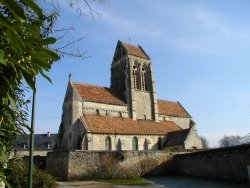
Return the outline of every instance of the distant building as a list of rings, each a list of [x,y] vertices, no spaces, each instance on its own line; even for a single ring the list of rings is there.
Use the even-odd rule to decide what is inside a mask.
[[[56,143],[57,135],[58,134],[52,134],[49,132],[46,133],[48,134],[34,134],[34,151],[33,155],[35,156],[38,155],[42,156],[46,156],[48,151],[51,151],[54,147]],[[13,145],[13,150],[11,154],[11,157],[17,157],[29,156],[29,151],[30,145],[29,141],[30,139],[30,135],[27,135],[27,138],[22,137],[24,136],[18,135],[14,147]]]
[[[111,66],[111,81],[110,88],[74,82],[69,80],[63,104],[63,110],[61,123],[59,128],[56,149],[60,150],[65,149],[92,150],[158,150],[172,148],[172,149],[187,150],[202,149],[201,141],[196,132],[195,124],[190,115],[180,103],[164,100],[157,99],[157,95],[153,69],[151,61],[149,57],[141,46],[136,46],[118,41]],[[172,141],[171,138],[176,139],[178,134],[182,139],[181,143]],[[185,147],[179,146],[185,142]],[[176,147],[171,144],[168,143],[175,143]]]

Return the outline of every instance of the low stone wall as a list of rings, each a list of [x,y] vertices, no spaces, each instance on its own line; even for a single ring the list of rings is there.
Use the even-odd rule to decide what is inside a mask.
[[[215,178],[231,180],[242,182],[246,182],[249,181],[248,166],[250,166],[250,145],[241,145],[243,146],[238,146],[223,148],[214,149],[203,151],[192,153],[188,153],[175,156],[173,161],[174,165],[174,169],[177,174],[192,176],[203,177]]]
[[[173,153],[162,151],[112,151],[108,152],[104,151],[57,151],[53,152],[49,152],[47,156],[47,170],[58,179],[69,180],[79,180],[94,179],[123,178],[127,178],[149,174],[155,175],[165,173],[167,169],[165,164],[171,160],[173,156]]]
[[[167,173],[201,177],[224,179],[237,181],[241,182],[245,182],[249,181],[250,171],[250,145],[242,145],[233,147],[213,149],[191,153],[178,154],[165,151],[108,151],[61,151],[49,152],[47,156],[47,170],[58,179],[65,180],[75,180],[98,179],[121,178],[125,179],[137,176],[150,175],[158,175]]]
[[[10,158],[21,157],[19,158],[29,156],[30,152],[29,154],[29,149],[15,149],[11,152],[10,157]],[[51,151],[53,150],[45,149],[35,149],[33,152],[33,156],[47,156],[47,152]]]

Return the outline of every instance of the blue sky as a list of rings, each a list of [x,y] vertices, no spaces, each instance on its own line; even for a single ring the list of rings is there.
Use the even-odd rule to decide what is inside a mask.
[[[39,77],[37,83],[38,87],[36,109],[36,133],[57,132],[60,124],[63,100],[68,82],[68,74],[71,73],[73,81],[109,87],[110,83],[110,67],[117,41],[119,40],[141,45],[151,58],[155,76],[158,98],[173,101],[179,101],[192,116],[197,125],[198,134],[207,138],[211,147],[216,146],[219,139],[226,135],[245,135],[250,132],[250,62],[250,2],[246,0],[187,0],[160,0],[156,1],[144,0],[131,0],[121,1],[109,0],[107,5],[94,6],[102,15],[93,17],[85,15],[79,17],[73,9],[64,4],[60,4],[60,16],[58,20],[58,26],[71,26],[75,29],[67,35],[67,40],[73,40],[81,37],[85,37],[77,46],[90,57],[82,60],[65,57],[55,64],[49,74],[53,81],[52,85]]]

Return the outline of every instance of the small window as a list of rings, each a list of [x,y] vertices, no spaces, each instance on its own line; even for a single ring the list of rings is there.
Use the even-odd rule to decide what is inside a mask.
[[[100,115],[100,113],[99,109],[96,109],[96,115]]]
[[[106,116],[111,116],[111,112],[107,110],[106,112]]]
[[[121,151],[122,149],[122,143],[120,139],[119,139],[116,145],[116,149],[117,151]]]
[[[52,146],[49,142],[48,145],[48,149],[52,149]]]
[[[111,139],[108,135],[105,139],[105,150],[109,151],[110,149],[111,151]]]
[[[122,112],[118,112],[118,116],[121,117],[122,117]]]
[[[132,142],[132,150],[138,150],[138,141],[137,137],[133,137]]]
[[[148,139],[145,139],[144,144],[144,150],[148,150],[149,148],[149,146]]]

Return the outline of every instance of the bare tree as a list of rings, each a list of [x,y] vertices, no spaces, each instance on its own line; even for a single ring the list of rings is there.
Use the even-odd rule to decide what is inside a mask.
[[[239,136],[235,136],[231,135],[229,136],[225,135],[224,137],[219,140],[219,146],[222,147],[226,147],[230,146],[239,145],[241,144],[241,137]]]
[[[203,149],[208,149],[209,148],[209,144],[207,140],[204,136],[200,136],[200,137],[202,144]]]
[[[53,27],[52,29],[56,36],[57,42],[54,46],[52,46],[53,50],[58,53],[62,57],[66,56],[70,57],[83,59],[89,57],[91,57],[87,55],[87,51],[83,51],[79,48],[77,44],[78,44],[86,37],[82,36],[78,38],[72,38],[71,32],[73,32],[74,31],[73,26],[70,25],[65,27],[61,26],[58,28]],[[60,7],[62,3],[66,2],[69,6],[71,8],[75,10],[77,18],[78,17],[84,15],[91,16],[92,20],[93,19],[97,16],[101,15],[99,11],[95,8],[102,4],[103,6],[107,4],[107,0],[63,0],[65,1],[59,0],[46,0],[46,1],[49,6],[51,10],[57,17],[57,19],[60,19]],[[70,40],[68,37],[66,36],[70,36]]]
[[[250,133],[249,133],[246,135],[241,137],[240,142],[242,144],[250,144]]]

